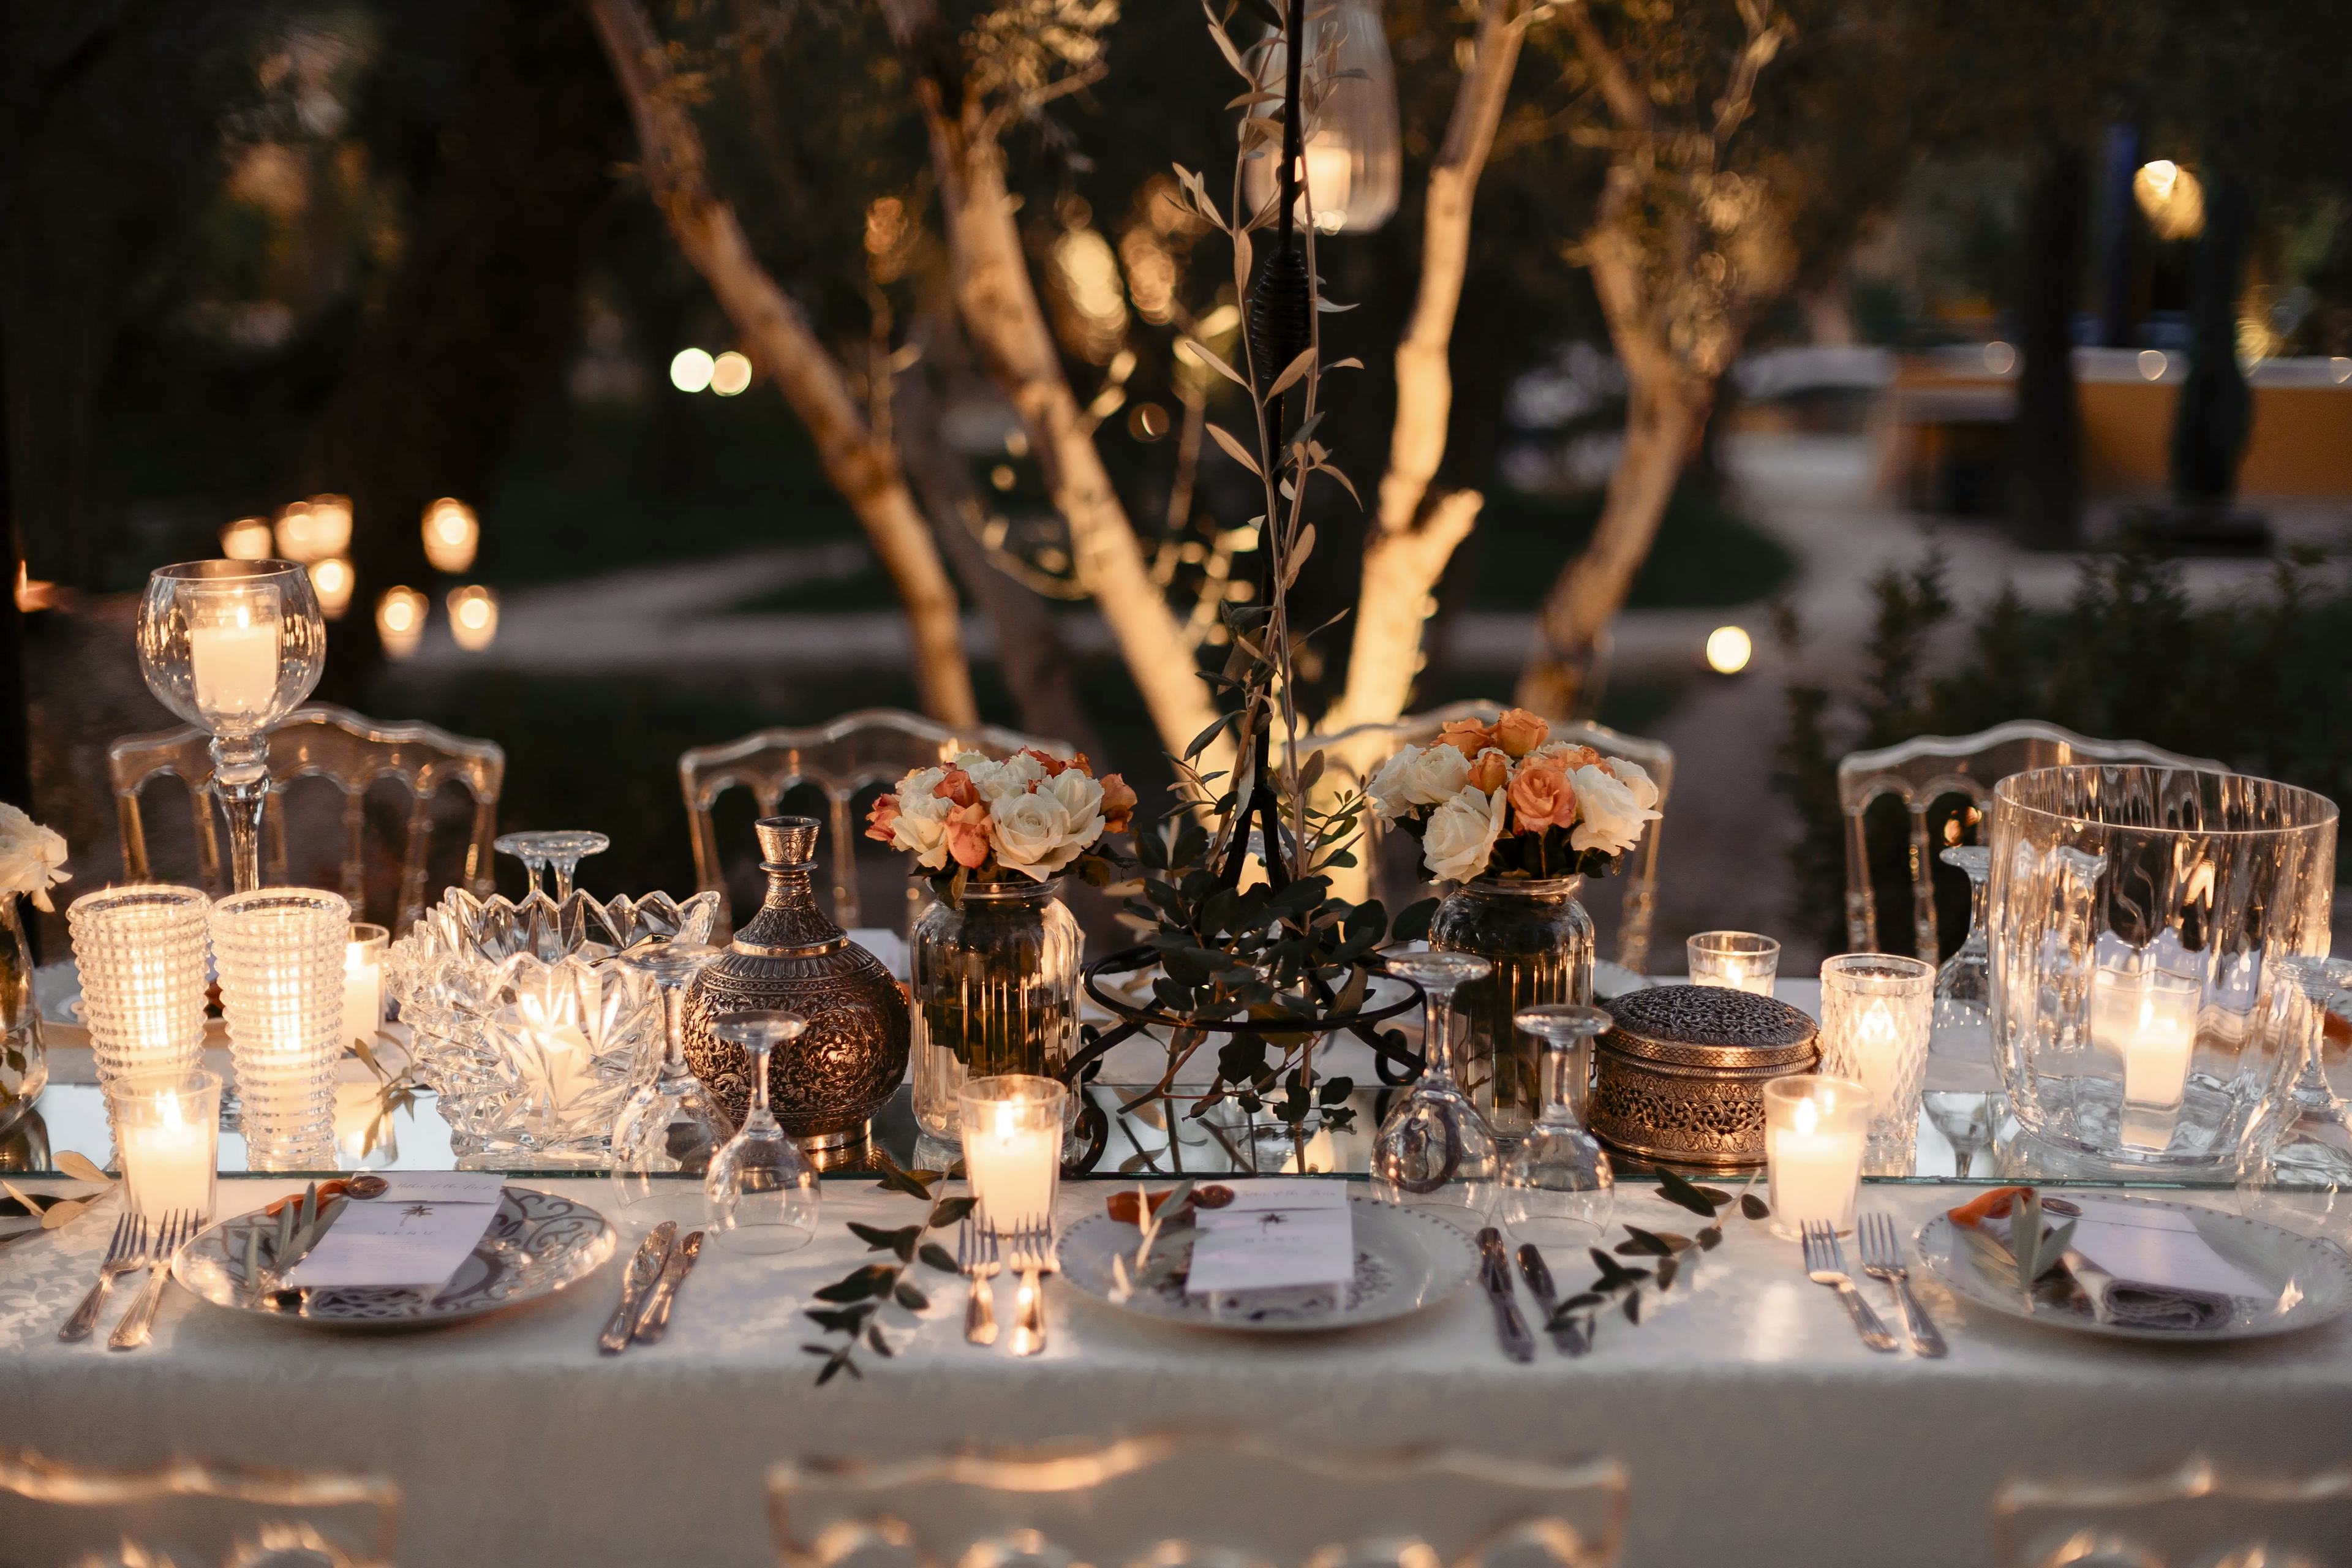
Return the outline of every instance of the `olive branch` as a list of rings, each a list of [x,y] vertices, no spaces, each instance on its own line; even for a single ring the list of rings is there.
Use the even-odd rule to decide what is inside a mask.
[[[942,1197],[933,1192],[952,1172],[907,1171],[880,1151],[878,1189],[928,1200],[929,1207],[922,1222],[890,1229],[851,1221],[846,1227],[872,1250],[891,1253],[894,1261],[868,1263],[813,1293],[817,1300],[833,1305],[806,1310],[804,1314],[827,1333],[845,1336],[839,1344],[806,1343],[803,1352],[824,1358],[814,1383],[821,1387],[845,1370],[857,1379],[864,1375],[855,1358],[861,1342],[886,1359],[898,1353],[879,1319],[884,1307],[894,1305],[909,1313],[919,1313],[929,1306],[929,1296],[908,1277],[918,1262],[946,1274],[960,1274],[954,1256],[926,1234],[959,1223],[972,1212],[976,1201],[970,1196]]]
[[[1734,1205],[1750,1223],[1768,1219],[1771,1211],[1764,1200],[1748,1189],[1737,1194],[1696,1184],[1661,1167],[1655,1197],[1705,1218],[1708,1223],[1693,1237],[1624,1224],[1627,1239],[1617,1243],[1612,1253],[1595,1247],[1588,1253],[1601,1273],[1585,1289],[1560,1301],[1546,1325],[1576,1357],[1591,1351],[1601,1316],[1612,1306],[1622,1310],[1629,1323],[1639,1326],[1645,1289],[1665,1294],[1698,1256],[1719,1246],[1724,1239],[1720,1212]],[[1647,1265],[1619,1262],[1620,1257],[1652,1259]]]

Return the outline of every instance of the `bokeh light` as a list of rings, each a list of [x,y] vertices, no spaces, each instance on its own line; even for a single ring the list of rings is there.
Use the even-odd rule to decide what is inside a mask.
[[[273,544],[273,531],[268,520],[257,517],[247,517],[224,525],[220,535],[223,554],[229,559],[253,561],[269,559]]]
[[[355,574],[350,562],[342,557],[330,557],[310,564],[309,572],[322,615],[330,621],[340,621],[347,612],[353,594]]]
[[[680,350],[671,361],[669,371],[672,384],[679,391],[689,394],[699,393],[711,385],[717,361],[706,351],[697,346]]]
[[[709,388],[719,396],[734,396],[748,389],[752,379],[753,366],[749,358],[739,352],[729,351],[719,354],[713,363],[709,377]]]
[[[477,584],[453,589],[447,596],[452,636],[459,647],[467,651],[478,652],[489,648],[496,637],[499,616],[498,599],[491,589]]]
[[[395,585],[382,595],[376,611],[376,625],[380,642],[388,659],[403,660],[414,655],[420,644],[430,605],[425,594],[405,585]]]
[[[1705,656],[1709,668],[1717,673],[1728,676],[1738,673],[1747,668],[1752,657],[1753,647],[1751,637],[1746,630],[1735,624],[1717,627],[1707,637],[1705,646]]]
[[[474,509],[453,498],[443,497],[426,507],[422,524],[424,549],[428,561],[436,570],[452,574],[464,573],[473,565],[478,548],[479,526]]]

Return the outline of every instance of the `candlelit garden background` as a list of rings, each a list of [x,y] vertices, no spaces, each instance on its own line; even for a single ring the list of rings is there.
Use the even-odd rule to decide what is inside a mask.
[[[1219,599],[1249,577],[1250,479],[1207,432],[1238,399],[1179,338],[1224,344],[1239,326],[1231,276],[1171,197],[1179,163],[1223,190],[1238,113],[1191,9],[1102,0],[558,5],[127,0],[109,7],[19,6],[0,21],[0,95],[13,153],[0,174],[1,496],[23,583],[0,611],[0,792],[68,834],[81,890],[118,870],[103,744],[164,723],[130,658],[132,592],[161,562],[268,551],[306,561],[334,624],[322,698],[499,740],[510,757],[503,826],[597,827],[615,841],[581,877],[598,891],[691,885],[673,763],[683,747],[876,703],[984,717],[1074,741],[1147,789],[1206,716]],[[1654,952],[1717,925],[1778,932],[1792,973],[1842,946],[1832,764],[1847,747],[2034,714],[2352,795],[2340,533],[2352,497],[2352,147],[2336,73],[2352,21],[2320,7],[2026,4],[1340,0],[1348,77],[1307,157],[1326,215],[1327,345],[1370,368],[1329,377],[1324,437],[1366,493],[1362,517],[1333,500],[1297,603],[1303,626],[1351,613],[1301,658],[1302,708],[1335,725],[1481,695],[1586,713],[1673,743],[1682,760]],[[1033,280],[1035,313],[978,302],[958,281],[993,259]],[[2118,549],[2136,528],[2223,555]],[[1966,912],[1960,877],[1938,870],[1952,940]],[[868,909],[891,909],[898,868],[877,860]],[[752,309],[767,289],[798,309],[797,332]]]

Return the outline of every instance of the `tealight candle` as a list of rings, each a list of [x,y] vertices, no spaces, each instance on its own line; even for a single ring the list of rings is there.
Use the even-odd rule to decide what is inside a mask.
[[[362,1041],[373,1044],[382,1026],[383,1009],[383,964],[389,934],[384,927],[364,922],[353,922],[345,952],[342,1011],[344,1041]]]
[[[1775,1233],[1794,1239],[1806,1221],[1825,1221],[1841,1232],[1851,1230],[1874,1099],[1866,1085],[1848,1079],[1803,1075],[1769,1081],[1764,1089],[1768,1177]]]
[[[221,1081],[216,1075],[199,1070],[161,1069],[121,1074],[108,1084],[105,1093],[131,1209],[152,1221],[179,1209],[208,1216],[215,1206]]]
[[[1741,931],[1721,931],[1698,933],[1686,940],[1687,968],[1690,984],[1722,986],[1768,996],[1774,995],[1780,945],[1775,939]]]
[[[232,590],[203,597],[212,601],[192,616],[188,631],[190,664],[196,708],[205,714],[229,717],[266,714],[274,707],[278,681],[281,622],[254,594]]]
[[[2177,1108],[2182,1101],[2197,1034],[2202,987],[2195,978],[2152,970],[2135,975],[2104,968],[2094,976],[2091,1003],[2091,1028],[2095,1045],[2120,1056],[2123,1074],[2123,1099],[2127,1105],[2160,1110]]]
[[[1050,1226],[1060,1167],[1067,1089],[1055,1079],[1030,1075],[1003,1075],[968,1079],[960,1093],[959,1114],[966,1173],[984,1223],[1000,1234],[1027,1226]]]

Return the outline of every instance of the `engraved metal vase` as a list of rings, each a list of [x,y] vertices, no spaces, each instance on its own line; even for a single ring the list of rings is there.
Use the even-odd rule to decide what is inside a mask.
[[[715,1038],[712,1019],[733,1011],[785,1010],[807,1020],[806,1032],[772,1053],[770,1074],[771,1108],[784,1130],[811,1150],[836,1150],[864,1142],[870,1121],[903,1080],[909,1051],[909,1017],[904,993],[878,958],[849,938],[816,903],[812,878],[821,824],[811,818],[778,816],[755,824],[769,882],[765,902],[753,919],[738,931],[726,952],[704,968],[687,993],[682,1021],[686,1058],[731,1124],[740,1125],[750,1100],[749,1068],[742,1048]]]

